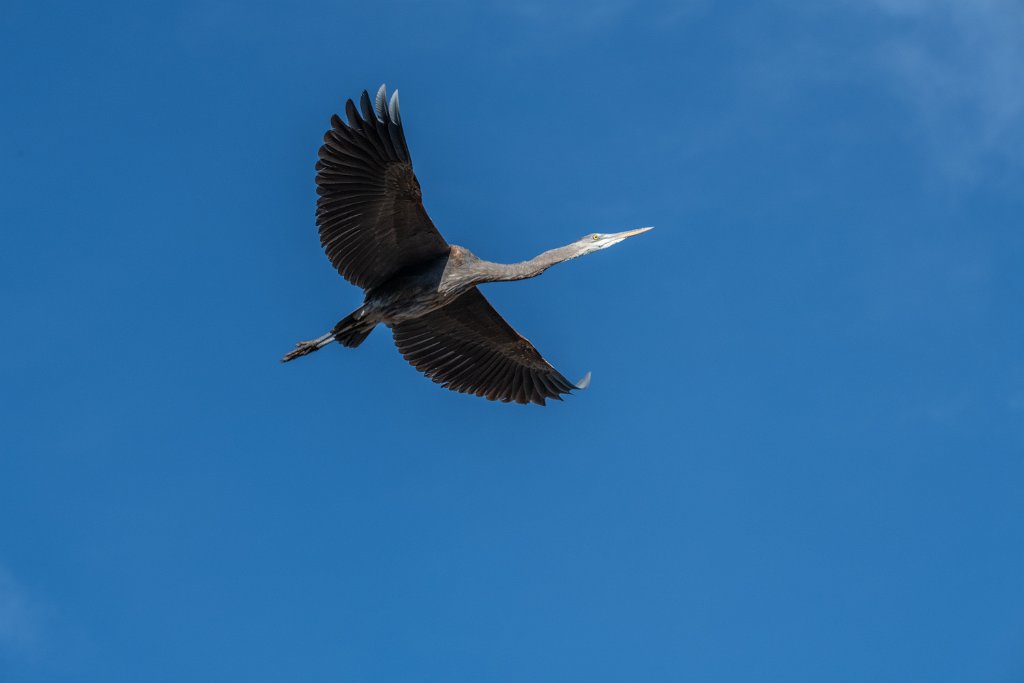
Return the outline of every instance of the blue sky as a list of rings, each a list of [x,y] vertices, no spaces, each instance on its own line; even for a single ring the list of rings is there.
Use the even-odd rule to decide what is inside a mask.
[[[12,1],[0,19],[0,205],[5,243],[0,252],[0,410],[0,677],[5,681],[852,681],[1018,681],[1024,678],[1024,269],[1024,87],[1024,9],[1015,1],[904,0],[777,2],[56,3]],[[593,370],[591,389],[543,409],[488,402],[440,390],[405,364],[382,329],[357,350],[332,348],[283,367],[277,359],[298,340],[320,335],[361,301],[321,254],[313,224],[315,152],[331,113],[381,81],[401,90],[405,128],[428,211],[448,239],[494,261],[516,261],[590,233],[656,225],[656,231],[523,282],[485,287],[495,307],[569,377]]]

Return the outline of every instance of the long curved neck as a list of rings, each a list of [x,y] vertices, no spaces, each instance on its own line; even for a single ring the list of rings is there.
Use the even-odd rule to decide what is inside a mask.
[[[529,260],[517,263],[507,264],[484,262],[483,274],[484,278],[481,282],[513,281],[536,277],[552,266],[580,255],[576,244],[571,244],[546,251]]]

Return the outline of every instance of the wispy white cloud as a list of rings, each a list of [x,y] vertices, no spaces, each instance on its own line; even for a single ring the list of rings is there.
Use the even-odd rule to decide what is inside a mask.
[[[906,105],[910,124],[932,157],[933,165],[949,179],[960,181],[989,181],[1009,170],[1024,172],[1024,3],[1019,0],[834,0],[826,3],[790,0],[784,3],[795,15],[797,26],[802,19],[823,32],[806,29],[765,51],[751,71],[764,98],[785,102],[809,83],[846,81],[883,86]],[[750,37],[754,43],[763,33],[759,22]],[[847,22],[856,35],[838,32]]]
[[[22,651],[34,645],[38,637],[39,627],[38,611],[26,591],[4,567],[0,566],[0,649],[14,651]]]
[[[909,102],[920,120],[922,131],[946,171],[961,178],[976,179],[990,161],[1024,167],[1024,3],[1016,0],[875,0],[870,4],[890,26],[889,37],[878,47],[879,66],[890,76],[898,94]]]

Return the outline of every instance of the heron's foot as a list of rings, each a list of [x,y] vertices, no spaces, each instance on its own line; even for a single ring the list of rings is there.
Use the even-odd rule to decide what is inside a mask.
[[[303,341],[299,342],[295,345],[295,349],[287,354],[282,358],[282,362],[288,362],[298,357],[306,355],[314,351],[318,350],[319,346],[318,347],[319,340],[313,340],[309,341]]]
[[[334,341],[334,333],[330,332],[314,340],[304,341],[297,343],[294,350],[283,357],[281,362],[287,362],[296,358],[318,350]]]

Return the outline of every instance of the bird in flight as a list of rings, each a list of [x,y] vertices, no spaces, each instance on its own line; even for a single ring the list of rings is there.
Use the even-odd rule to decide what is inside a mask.
[[[609,234],[591,233],[570,244],[553,249],[521,263],[503,264],[482,260],[463,247],[447,244],[425,211],[403,131],[397,89],[389,100],[382,84],[373,103],[365,90],[358,110],[352,99],[346,102],[347,124],[334,114],[316,165],[318,198],[316,216],[321,244],[334,267],[351,283],[365,290],[364,303],[320,338],[301,342],[281,360],[287,362],[336,342],[348,348],[359,346],[379,323],[390,327],[400,353],[418,370],[447,389],[505,402],[545,404],[545,399],[561,399],[561,395],[588,386],[590,374],[575,384],[565,378],[498,314],[476,286],[484,283],[534,278],[558,263],[604,249],[651,228]]]

